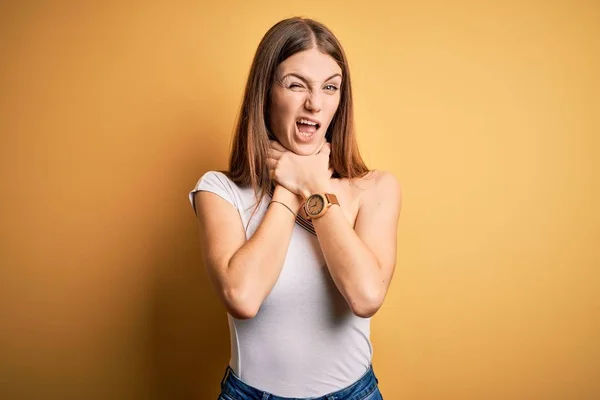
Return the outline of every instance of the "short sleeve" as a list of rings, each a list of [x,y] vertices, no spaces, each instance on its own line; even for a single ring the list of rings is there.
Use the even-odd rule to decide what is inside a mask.
[[[213,171],[209,171],[200,178],[194,188],[189,194],[189,199],[195,214],[196,212],[196,208],[194,200],[194,194],[199,191],[207,191],[216,194],[237,208],[237,201],[232,183],[222,172]]]

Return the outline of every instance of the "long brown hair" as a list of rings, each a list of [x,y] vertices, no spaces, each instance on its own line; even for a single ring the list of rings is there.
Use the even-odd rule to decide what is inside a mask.
[[[315,48],[333,58],[342,70],[342,82],[340,103],[326,133],[326,140],[331,143],[330,165],[334,172],[333,176],[340,178],[352,178],[364,176],[369,170],[360,156],[355,134],[351,82],[347,59],[340,43],[330,30],[322,24],[310,19],[295,17],[280,21],[271,28],[261,40],[253,60],[247,82],[243,101],[235,130],[229,164],[229,176],[238,185],[252,185],[258,199],[267,192],[271,183],[266,161],[268,156],[269,140],[268,112],[270,99],[270,90],[275,78],[276,69],[285,59],[299,52]]]

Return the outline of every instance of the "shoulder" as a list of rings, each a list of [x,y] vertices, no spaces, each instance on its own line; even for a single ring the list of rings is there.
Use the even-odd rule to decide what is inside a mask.
[[[205,187],[210,187],[215,186],[233,189],[238,187],[229,177],[227,171],[220,171],[212,170],[206,172],[199,178],[197,182],[194,190],[200,190]]]
[[[231,182],[231,180],[228,175],[227,171],[223,171],[212,170],[205,172],[200,178],[201,182],[203,180],[212,180],[227,181]]]
[[[360,198],[360,204],[363,205],[365,204],[380,203],[385,199],[391,202],[399,204],[401,202],[402,192],[402,188],[396,176],[390,172],[379,170],[372,170],[363,177],[359,179],[359,186],[363,189]]]
[[[244,212],[257,204],[257,199],[254,191],[250,185],[241,185],[235,182],[227,171],[220,171],[212,170],[203,174],[190,193],[190,201],[193,201],[194,195],[198,192],[211,192],[221,197],[233,205],[239,210]]]
[[[237,200],[239,197],[239,189],[235,183],[227,176],[226,172],[218,171],[207,171],[199,178],[194,187],[189,193],[189,198],[195,211],[195,204],[194,197],[197,192],[210,192],[218,195],[228,202],[236,206],[239,205]]]

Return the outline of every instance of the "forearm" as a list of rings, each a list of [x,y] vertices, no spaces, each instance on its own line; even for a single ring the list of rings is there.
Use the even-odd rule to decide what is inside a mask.
[[[382,277],[382,270],[376,257],[357,235],[347,220],[339,206],[333,205],[323,217],[313,220],[313,224],[317,233],[322,251],[331,275],[338,289],[345,299],[354,313],[362,317],[368,317],[374,314],[381,305],[385,288]]]
[[[283,267],[294,225],[295,219],[291,212],[284,205],[277,203],[272,203],[256,231],[252,236],[231,258],[226,269],[228,287],[225,292],[226,300],[240,309],[245,310],[249,317],[254,315],[275,284]],[[297,196],[279,187],[274,193],[273,200],[282,202],[295,211],[300,206]]]

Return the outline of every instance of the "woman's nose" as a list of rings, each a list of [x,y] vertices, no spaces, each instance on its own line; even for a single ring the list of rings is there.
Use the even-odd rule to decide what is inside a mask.
[[[321,111],[322,107],[322,99],[321,95],[318,90],[313,92],[309,92],[305,101],[305,105],[306,109],[314,113],[317,113]]]

